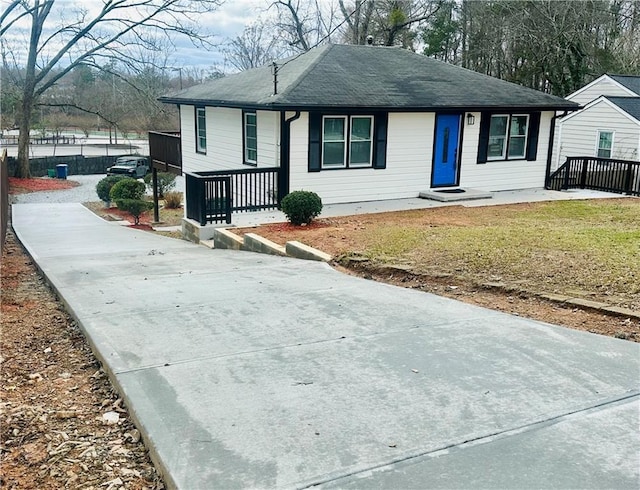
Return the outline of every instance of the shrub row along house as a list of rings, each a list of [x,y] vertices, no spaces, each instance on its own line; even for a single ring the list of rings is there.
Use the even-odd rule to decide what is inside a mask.
[[[189,88],[159,100],[180,107],[182,172],[202,176],[214,171],[240,172],[244,169],[278,169],[271,195],[280,199],[290,191],[303,189],[317,192],[325,204],[416,197],[421,191],[467,188],[490,191],[543,187],[551,164],[551,147],[557,111],[573,111],[580,107],[577,103],[509,83],[398,48],[348,45],[326,45],[288,59]]]

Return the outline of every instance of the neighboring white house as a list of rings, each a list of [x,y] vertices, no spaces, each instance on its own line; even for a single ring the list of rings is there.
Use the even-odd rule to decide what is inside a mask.
[[[580,107],[576,103],[435,60],[400,48],[344,45],[324,45],[295,57],[195,86],[159,100],[179,106],[181,127],[182,171],[193,174],[211,171],[277,167],[279,171],[277,194],[281,197],[293,190],[303,189],[317,192],[325,204],[416,197],[423,190],[468,188],[490,191],[543,187],[551,156],[550,141],[556,111],[572,111]]]
[[[560,118],[557,122],[554,145],[552,169],[559,167],[569,157],[585,156],[626,160],[640,160],[640,76],[620,75],[609,75],[605,74],[567,97],[568,100],[579,103],[584,108]]]

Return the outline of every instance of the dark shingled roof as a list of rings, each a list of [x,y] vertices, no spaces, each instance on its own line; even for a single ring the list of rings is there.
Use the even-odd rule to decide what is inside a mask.
[[[274,95],[272,67],[268,65],[232,75],[183,90],[173,95],[161,97],[161,101],[170,103],[275,109],[329,109],[342,107],[402,110],[478,109],[513,108],[563,109],[574,110],[580,107],[576,103],[429,58],[400,48],[347,45],[323,45],[299,56],[279,61],[277,73],[277,94]]]
[[[636,94],[640,96],[640,76],[628,75],[608,75],[613,79],[622,85]]]
[[[611,97],[613,96],[605,98],[617,106],[625,112],[633,117],[640,122],[640,97]]]

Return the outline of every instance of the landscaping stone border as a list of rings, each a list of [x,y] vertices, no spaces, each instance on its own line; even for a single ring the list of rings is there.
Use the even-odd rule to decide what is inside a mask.
[[[213,230],[213,248],[239,250],[282,256],[286,256],[308,260],[313,260],[327,262],[331,261],[332,257],[324,252],[296,241],[288,241],[284,247],[254,233],[250,233],[240,236],[225,228],[217,228]]]

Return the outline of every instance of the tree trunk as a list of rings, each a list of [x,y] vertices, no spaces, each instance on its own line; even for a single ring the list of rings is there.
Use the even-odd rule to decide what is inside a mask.
[[[33,98],[23,93],[22,109],[19,120],[18,154],[18,163],[15,176],[19,178],[31,178],[29,159],[30,129],[31,129],[31,114],[33,103]]]

